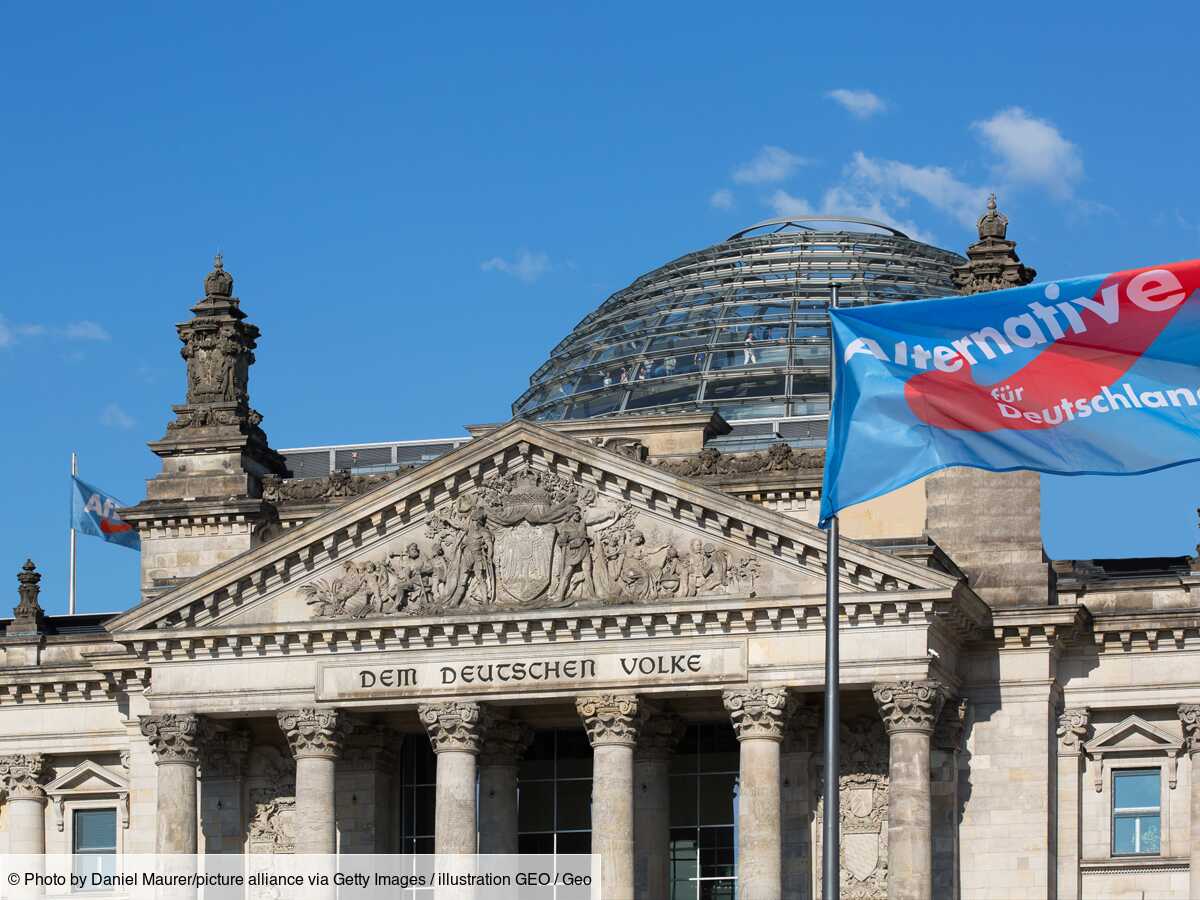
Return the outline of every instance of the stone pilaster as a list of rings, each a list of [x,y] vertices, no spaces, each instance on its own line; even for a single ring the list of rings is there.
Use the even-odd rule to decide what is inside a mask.
[[[811,837],[815,811],[813,777],[813,757],[819,745],[822,728],[821,710],[816,706],[799,705],[786,724],[781,751],[781,801],[783,897],[787,900],[810,900],[814,869],[813,847]]]
[[[487,709],[477,702],[455,700],[419,706],[419,716],[427,730],[433,750],[437,756],[435,813],[435,852],[439,854],[472,854],[476,852],[476,773],[477,761],[491,717]]]
[[[1189,897],[1200,897],[1200,704],[1182,704],[1177,708],[1185,739],[1185,747],[1189,754],[1191,769],[1190,785],[1191,789],[1189,821],[1189,849],[1190,867],[1189,880],[1190,888]]]
[[[301,708],[281,711],[277,715],[278,723],[286,738],[296,762],[296,780],[294,828],[296,853],[331,854],[336,852],[336,820],[335,801],[336,765],[343,748],[347,722],[338,710],[318,708]]]
[[[197,854],[197,774],[202,737],[207,730],[201,717],[193,714],[169,714],[140,716],[141,730],[153,750],[157,769],[157,852],[161,854]]]
[[[378,723],[354,728],[346,740],[344,749],[337,763],[336,819],[340,836],[339,852],[344,853],[376,853],[395,852],[399,847],[398,833],[393,822],[391,797],[393,792],[399,748],[404,738]]]
[[[244,848],[244,827],[242,803],[243,781],[250,743],[249,733],[237,730],[214,731],[205,741],[201,749],[199,765],[200,783],[200,825],[204,841],[202,853],[242,853]]]
[[[959,805],[958,762],[963,739],[968,705],[966,699],[955,699],[945,703],[933,733],[931,755],[931,809],[933,884],[934,895],[938,897],[959,897],[959,860],[958,809]]]
[[[649,717],[643,722],[634,756],[634,832],[635,859],[634,866],[635,895],[639,897],[668,897],[670,893],[670,764],[674,749],[686,730],[685,722],[674,713],[664,712]]]
[[[724,691],[722,700],[730,716],[739,744],[738,865],[738,900],[782,900],[781,749],[785,726],[797,705],[787,688],[758,686]]]
[[[932,900],[932,839],[930,773],[930,741],[945,697],[941,685],[933,681],[901,681],[876,685],[873,690],[889,739],[888,884],[889,900]]]
[[[594,752],[592,800],[592,853],[601,854],[602,900],[625,900],[634,896],[633,797],[633,759],[642,724],[648,710],[636,695],[598,694],[577,697],[576,706]]]
[[[8,808],[7,812],[9,839],[9,854],[45,854],[45,812],[47,797],[43,786],[49,775],[44,754],[38,753],[0,756],[0,791]]]
[[[1081,895],[1081,788],[1083,745],[1090,730],[1090,711],[1086,708],[1067,708],[1058,718],[1056,731],[1057,739],[1057,796],[1056,800],[1057,900],[1078,900]]]
[[[514,854],[518,852],[518,770],[521,759],[533,740],[533,730],[523,722],[506,718],[496,718],[486,733],[478,761],[479,771],[479,853]]]

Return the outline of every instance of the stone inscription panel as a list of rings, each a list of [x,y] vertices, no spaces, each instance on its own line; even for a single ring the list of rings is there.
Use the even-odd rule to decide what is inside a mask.
[[[526,654],[516,648],[502,655],[475,655],[465,658],[413,662],[410,657],[394,657],[372,664],[330,664],[320,668],[315,697],[319,701],[369,700],[380,698],[474,695],[505,692],[582,691],[603,688],[629,688],[745,681],[747,676],[746,646],[742,643],[694,649],[634,650],[553,654]]]

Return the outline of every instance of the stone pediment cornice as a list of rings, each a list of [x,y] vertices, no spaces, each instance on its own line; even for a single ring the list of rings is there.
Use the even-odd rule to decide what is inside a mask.
[[[369,493],[357,497],[262,546],[253,549],[110,621],[106,627],[116,636],[143,629],[183,629],[219,622],[223,616],[291,583],[296,578],[353,553],[421,520],[465,493],[477,492],[486,480],[525,468],[553,473],[624,501],[636,510],[669,519],[699,536],[710,535],[736,548],[790,565],[795,571],[825,578],[825,533],[812,526],[612,452],[518,419],[511,423]],[[960,580],[849,540],[843,540],[839,563],[842,588],[848,594],[924,590],[954,593]]]

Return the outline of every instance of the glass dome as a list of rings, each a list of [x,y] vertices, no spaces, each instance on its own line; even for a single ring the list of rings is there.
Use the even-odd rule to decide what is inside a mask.
[[[530,378],[530,386],[513,405],[513,415],[539,421],[716,409],[727,421],[827,415],[829,404],[829,333],[827,307],[836,286],[839,305],[874,304],[956,294],[951,271],[966,260],[957,254],[915,241],[894,228],[865,219],[793,217],[765,221],[739,232],[720,244],[680,257],[643,276],[610,297],[577,325]]]

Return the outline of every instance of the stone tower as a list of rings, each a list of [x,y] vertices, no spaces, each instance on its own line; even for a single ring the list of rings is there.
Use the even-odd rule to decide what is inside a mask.
[[[276,519],[273,507],[261,499],[261,479],[266,474],[286,475],[284,459],[270,447],[260,424],[263,417],[250,406],[248,380],[260,329],[248,322],[233,291],[233,280],[219,254],[204,282],[205,296],[192,308],[193,318],[177,326],[187,373],[185,403],[173,407],[174,415],[163,438],[148,445],[163,461],[162,471],[148,482],[144,501],[119,513],[138,530],[142,543],[141,587],[143,603],[221,562],[262,543],[265,529]]]
[[[1050,571],[1043,552],[1040,527],[1040,476],[1034,472],[995,473],[971,468],[953,468],[926,478],[926,533],[936,541],[966,573],[977,594],[994,608],[1045,604],[1050,582]],[[1037,271],[1020,262],[1014,242],[1007,239],[1008,218],[998,210],[994,193],[988,199],[986,211],[978,221],[979,240],[967,248],[968,263],[956,268],[953,276],[963,294],[975,294],[1032,283]]]

